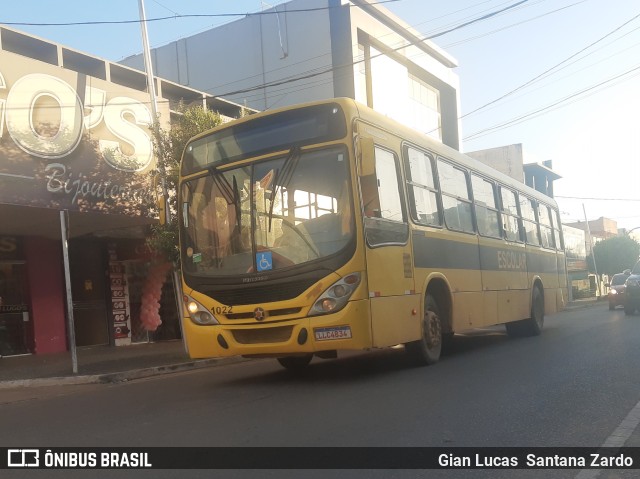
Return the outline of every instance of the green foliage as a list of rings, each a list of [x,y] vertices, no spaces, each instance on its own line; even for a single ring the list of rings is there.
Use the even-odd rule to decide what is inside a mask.
[[[607,239],[596,243],[593,248],[593,254],[595,258],[597,270],[599,274],[603,274],[612,275],[633,267],[637,261],[640,254],[640,244],[635,240],[627,236],[620,236]],[[593,258],[589,255],[588,259],[591,270],[593,264]]]
[[[172,119],[170,129],[166,130],[155,124],[152,138],[155,157],[158,163],[156,172],[161,178],[164,171],[165,183],[169,201],[170,221],[163,225],[154,225],[151,229],[151,235],[147,241],[152,250],[167,259],[177,263],[179,259],[178,238],[177,204],[177,188],[179,173],[180,160],[186,144],[192,137],[222,123],[219,113],[210,111],[200,106],[189,106],[179,105],[177,117]],[[158,212],[155,202],[149,207],[153,211]]]

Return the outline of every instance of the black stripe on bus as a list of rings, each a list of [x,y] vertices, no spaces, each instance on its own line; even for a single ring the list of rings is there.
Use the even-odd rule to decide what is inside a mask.
[[[530,251],[523,248],[510,248],[506,245],[502,246],[491,246],[475,243],[467,243],[424,236],[424,233],[415,233],[413,237],[413,250],[415,267],[434,269],[462,269],[496,271],[518,271],[543,274],[548,273],[558,273],[559,269],[564,271],[564,264],[563,255],[551,250]]]

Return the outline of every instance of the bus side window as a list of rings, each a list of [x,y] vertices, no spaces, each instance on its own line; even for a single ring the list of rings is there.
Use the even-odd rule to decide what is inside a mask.
[[[500,237],[500,227],[499,214],[496,206],[494,190],[494,184],[491,182],[475,175],[472,175],[472,185],[478,230],[482,236]]]
[[[548,206],[538,203],[538,214],[541,237],[543,247],[552,249],[555,247],[553,230],[552,228],[550,212]]]
[[[361,176],[360,181],[362,196],[362,202],[364,214],[366,217],[375,218],[381,217],[380,204],[378,192],[378,181],[376,175],[372,174],[373,175]]]
[[[436,185],[434,172],[433,159],[431,155],[411,147],[405,147],[405,165],[407,189],[412,217],[418,224],[442,226],[442,217],[437,199],[438,190]]]
[[[505,237],[508,241],[513,241],[518,242],[522,241],[520,233],[519,222],[518,203],[515,192],[503,187],[500,187],[500,192],[502,207],[502,224]]]
[[[523,225],[525,232],[527,243],[539,246],[541,245],[538,229],[538,225],[535,212],[535,206],[533,200],[521,195],[520,198],[520,210],[522,215]]]
[[[467,174],[464,170],[457,168],[450,164],[438,159],[438,175],[441,191],[445,222],[449,229],[471,233],[475,232],[473,222],[471,200],[467,180]]]
[[[562,228],[560,220],[559,212],[556,210],[552,210],[553,212],[552,216],[554,233],[556,249],[563,251],[564,250],[564,246],[562,234]]]
[[[360,177],[365,216],[373,218],[379,218],[396,221],[404,221],[404,216],[402,210],[402,205],[399,188],[398,174],[395,156],[389,151],[376,147],[375,150],[375,159],[376,169],[375,174]]]
[[[362,196],[362,205],[365,217],[365,224],[367,241],[369,245],[374,246],[386,243],[405,243],[408,239],[408,226],[405,218],[400,191],[399,172],[396,156],[392,152],[375,146],[375,174],[360,177],[360,184]]]

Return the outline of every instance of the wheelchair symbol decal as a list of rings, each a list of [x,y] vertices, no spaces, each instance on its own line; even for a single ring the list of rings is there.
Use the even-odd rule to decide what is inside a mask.
[[[271,270],[273,266],[272,253],[268,251],[264,252],[260,252],[256,254],[256,258],[257,270],[259,272],[264,271]]]

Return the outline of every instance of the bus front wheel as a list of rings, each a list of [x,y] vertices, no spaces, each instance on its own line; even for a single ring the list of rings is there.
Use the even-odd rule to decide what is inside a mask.
[[[421,328],[422,336],[420,340],[409,343],[405,346],[407,352],[414,363],[418,365],[429,365],[438,362],[442,351],[443,341],[443,336],[440,312],[438,305],[434,297],[428,294],[425,300],[425,309],[424,316],[421,322]]]
[[[313,355],[309,354],[310,355],[298,356],[288,356],[277,358],[277,359],[281,366],[288,370],[296,372],[300,372],[306,369],[312,359]]]

